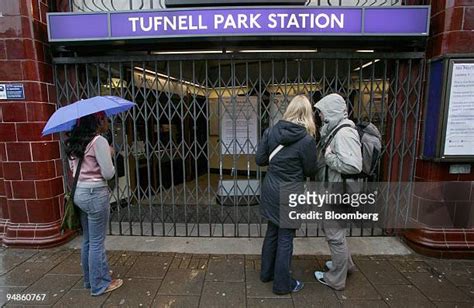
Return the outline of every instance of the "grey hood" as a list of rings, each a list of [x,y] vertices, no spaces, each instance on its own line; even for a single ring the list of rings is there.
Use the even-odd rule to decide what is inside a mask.
[[[338,94],[329,94],[321,99],[314,105],[322,114],[324,118],[323,126],[320,130],[321,136],[323,138],[330,132],[343,120],[348,118],[347,107],[346,103],[343,97]]]
[[[331,94],[326,96],[316,103],[315,106],[322,114],[324,118],[323,126],[320,131],[322,140],[324,140],[332,131],[336,127],[343,124],[349,124],[350,127],[344,127],[336,134],[330,143],[331,150],[326,153],[324,149],[320,149],[318,160],[320,164],[320,169],[318,173],[318,179],[321,181],[326,181],[325,170],[322,166],[327,166],[328,174],[327,180],[330,182],[340,182],[343,180],[341,174],[356,174],[362,171],[362,158],[360,138],[353,122],[348,117],[346,101],[339,94]]]

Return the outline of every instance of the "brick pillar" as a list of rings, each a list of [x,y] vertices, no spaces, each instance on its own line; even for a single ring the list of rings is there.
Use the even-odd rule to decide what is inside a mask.
[[[448,54],[465,53],[474,53],[474,2],[470,0],[438,0],[432,1],[431,20],[430,24],[431,30],[427,51],[427,58],[431,59]],[[474,225],[461,228],[444,229],[431,227],[429,221],[423,221],[419,218],[420,228],[408,231],[405,236],[409,245],[419,252],[436,257],[455,257],[474,256]],[[442,163],[418,159],[416,169],[416,180],[422,182],[453,181],[474,181],[474,170],[469,174],[449,174],[449,163]],[[418,202],[416,212],[421,213],[432,211],[441,206],[453,214],[454,222],[474,216],[472,205],[458,204],[449,199],[449,189],[441,193],[435,199],[431,198],[425,202]],[[455,186],[455,195],[473,194],[471,186],[460,183]]]
[[[48,0],[0,0],[0,7],[3,17],[0,17],[0,82],[5,83],[12,82],[25,84],[25,100],[17,101],[0,101],[1,110],[0,141],[1,169],[3,169],[3,181],[0,176],[0,200],[2,207],[2,217],[0,221],[0,236],[4,231],[2,241],[5,245],[44,247],[58,245],[71,237],[72,233],[60,234],[60,224],[63,205],[63,174],[58,135],[41,138],[41,132],[49,116],[54,112],[56,99],[50,53],[47,38],[46,15],[48,8]]]

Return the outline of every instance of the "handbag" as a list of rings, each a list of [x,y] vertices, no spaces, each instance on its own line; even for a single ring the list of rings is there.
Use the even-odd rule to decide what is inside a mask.
[[[70,192],[65,194],[65,205],[64,214],[61,225],[61,231],[68,230],[76,230],[80,228],[80,210],[74,203],[74,196],[77,185],[78,180],[80,173],[83,158],[81,158],[78,163],[78,164],[72,187]]]

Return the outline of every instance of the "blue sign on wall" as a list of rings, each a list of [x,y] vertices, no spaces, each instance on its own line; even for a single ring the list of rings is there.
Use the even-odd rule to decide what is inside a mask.
[[[24,86],[23,84],[0,84],[0,99],[3,100],[23,100],[25,99]]]

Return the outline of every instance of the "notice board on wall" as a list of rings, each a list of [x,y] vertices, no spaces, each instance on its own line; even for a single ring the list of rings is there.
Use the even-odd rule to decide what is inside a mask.
[[[474,61],[453,62],[450,64],[449,75],[449,79],[447,91],[447,106],[446,121],[443,156],[474,156]]]
[[[448,61],[447,72],[447,79],[445,93],[444,120],[441,132],[441,140],[440,149],[441,159],[457,160],[470,159],[474,158],[474,59],[452,59]]]
[[[426,102],[424,119],[425,123],[423,134],[423,158],[441,161],[464,162],[474,162],[474,54],[447,56],[430,61],[426,95]]]

